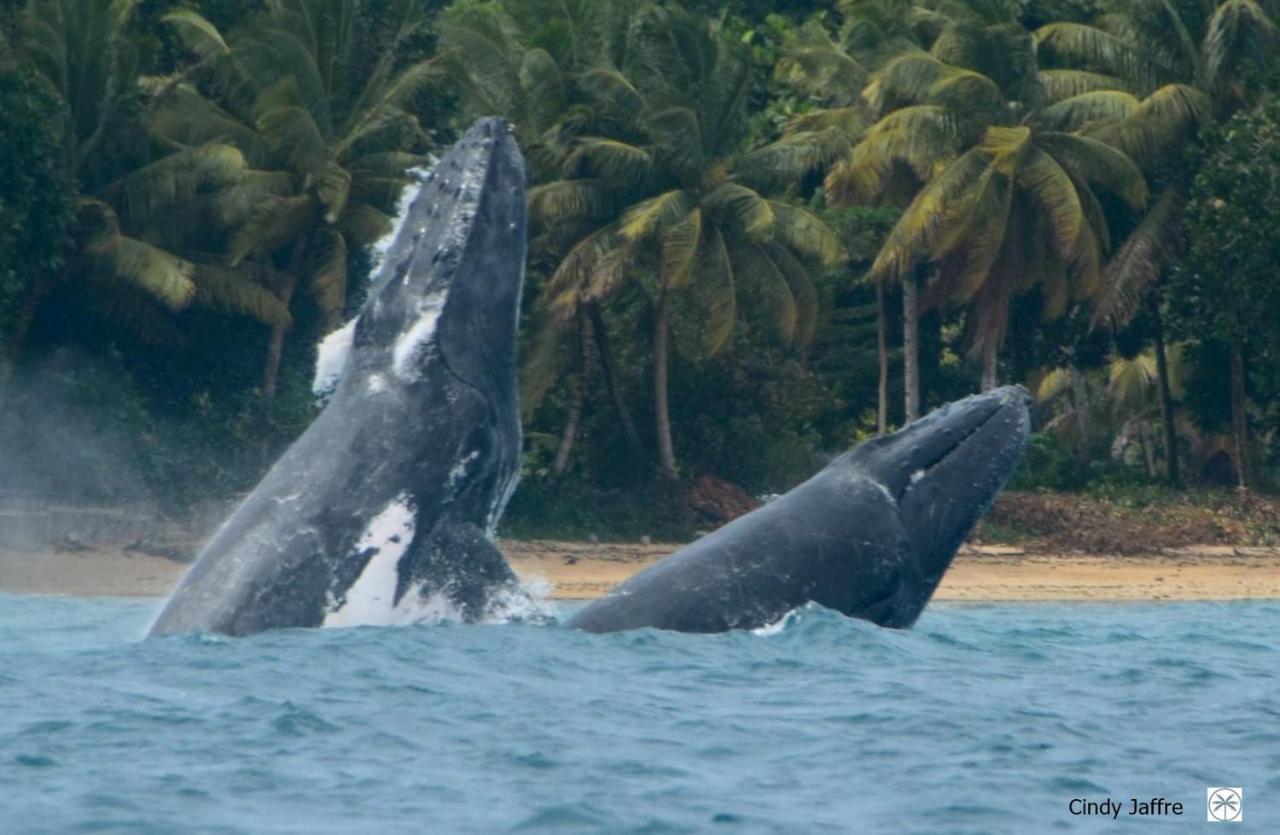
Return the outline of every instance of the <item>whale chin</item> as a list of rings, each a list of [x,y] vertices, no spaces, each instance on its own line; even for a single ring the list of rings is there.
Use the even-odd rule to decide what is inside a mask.
[[[807,481],[777,499],[694,542],[632,578],[574,615],[569,624],[595,633],[646,627],[698,632],[767,627],[795,608],[812,602],[886,627],[910,627],[925,607],[959,547],[1015,469],[1027,440],[1029,394],[1017,386],[964,399],[942,408],[891,435],[871,440],[838,458]]]

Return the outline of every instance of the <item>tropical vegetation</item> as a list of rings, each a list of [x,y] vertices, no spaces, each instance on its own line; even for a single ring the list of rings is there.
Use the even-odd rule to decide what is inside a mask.
[[[1153,483],[1275,490],[1280,478],[1280,194],[1280,11],[1271,0],[815,0],[800,3],[625,0],[160,0],[26,0],[0,14],[0,438],[21,444],[39,422],[98,426],[83,443],[120,461],[111,478],[66,480],[0,466],[0,491],[62,491],[105,501],[130,484],[178,510],[245,489],[315,414],[308,383],[317,341],[358,307],[369,285],[373,244],[388,231],[410,176],[480,114],[508,118],[529,163],[530,262],[520,340],[527,465],[512,518],[573,528],[687,529],[686,487],[713,477],[758,494],[784,490],[838,451],[968,392],[1019,382],[1036,394],[1036,439],[1017,483],[1061,491]]]

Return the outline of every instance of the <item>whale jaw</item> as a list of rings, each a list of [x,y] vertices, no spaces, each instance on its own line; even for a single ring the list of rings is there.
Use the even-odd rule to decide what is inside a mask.
[[[956,401],[940,408],[895,433],[866,443],[832,464],[858,468],[879,483],[896,503],[901,524],[910,544],[917,590],[897,625],[910,625],[936,588],[955,555],[1017,467],[1030,432],[1029,393],[1020,386],[1009,386]]]

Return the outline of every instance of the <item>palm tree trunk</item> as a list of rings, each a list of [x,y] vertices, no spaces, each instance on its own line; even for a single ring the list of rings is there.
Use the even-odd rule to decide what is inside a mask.
[[[1153,480],[1158,477],[1153,448],[1154,444],[1151,438],[1151,430],[1147,421],[1144,419],[1139,421],[1138,427],[1139,431],[1139,441],[1145,464],[1148,477]]]
[[[1231,346],[1231,398],[1232,424],[1236,457],[1236,465],[1239,489],[1243,490],[1248,488],[1250,483],[1250,469],[1248,457],[1247,420],[1246,410],[1247,402],[1244,367],[1243,349],[1239,339],[1234,337]]]
[[[1178,486],[1180,479],[1175,416],[1162,320],[1158,300],[1153,298],[1152,302],[1159,399],[1163,424],[1164,444],[1166,456],[1166,478],[1169,485],[1174,487]]]
[[[877,434],[884,435],[887,431],[888,389],[889,365],[887,343],[887,320],[885,306],[885,293],[883,283],[877,281],[876,285],[877,301],[877,344],[879,373],[878,382],[877,411]]]
[[[677,474],[670,422],[668,396],[669,333],[672,299],[669,289],[664,286],[660,293],[654,329],[654,396],[656,431],[658,441],[660,466],[665,474],[674,478]]]
[[[273,325],[264,367],[262,391],[264,400],[269,404],[273,401],[277,390],[279,370],[282,359],[285,336],[288,325],[282,323]],[[302,268],[305,245],[303,238],[299,238],[295,243],[290,260],[290,266],[280,292],[280,299],[285,309],[289,307],[298,282],[298,276]]]
[[[622,390],[615,377],[612,355],[605,323],[597,305],[590,304],[588,310],[596,345],[598,358],[607,390],[616,410],[629,448],[637,460],[643,459],[644,454],[638,431],[624,397]]]
[[[580,311],[577,317],[579,328],[579,343],[578,372],[574,384],[571,404],[553,466],[553,473],[558,476],[566,471],[573,445],[581,423],[589,380],[591,364],[590,350],[591,338],[591,323],[589,318]]]
[[[1091,443],[1090,406],[1087,382],[1084,375],[1076,369],[1071,369],[1071,387],[1079,444],[1077,450],[1078,461],[1083,471],[1087,469],[1089,464]]]
[[[22,302],[13,330],[6,341],[3,352],[0,356],[0,384],[6,383],[13,368],[17,363],[40,305],[49,288],[48,277],[42,274],[37,276]]]
[[[918,344],[919,313],[918,304],[918,288],[915,273],[903,277],[902,285],[903,305],[903,346],[904,400],[905,422],[908,423],[919,418],[920,394],[920,382]]]
[[[982,357],[981,392],[987,392],[992,390],[996,387],[998,380],[998,345],[994,339],[988,339],[983,347]]]

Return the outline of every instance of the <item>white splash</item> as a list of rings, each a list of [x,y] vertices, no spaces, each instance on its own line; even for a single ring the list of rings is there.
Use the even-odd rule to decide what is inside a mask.
[[[442,291],[425,297],[418,303],[418,318],[410,328],[398,338],[393,349],[393,371],[403,379],[412,379],[416,377],[416,370],[413,366],[421,353],[422,349],[434,334],[445,302],[446,294]]]
[[[415,516],[406,494],[402,493],[371,521],[355,547],[357,552],[372,548],[378,549],[369,561],[356,581],[346,592],[341,605],[327,613],[323,623],[325,627],[336,626],[380,625],[406,621],[388,620],[398,616],[399,606],[393,605],[398,581],[398,563],[413,541],[415,530]],[[419,597],[410,590],[401,602]]]
[[[493,591],[487,603],[482,622],[489,624],[520,623],[543,623],[552,621],[554,617],[545,600],[552,590],[552,585],[542,578],[532,578],[526,582],[505,585]]]
[[[326,336],[321,342],[318,348],[312,391],[317,398],[325,398],[335,390],[340,380],[353,344],[355,325],[359,317],[354,317],[342,327]]]
[[[910,477],[910,483],[914,484],[920,481],[926,474],[925,469],[921,468],[913,472]]]
[[[370,249],[371,263],[369,274],[371,280],[378,275],[389,251],[401,232],[409,213],[409,209],[424,187],[426,170],[422,168],[412,168],[407,172],[413,178],[402,190],[397,201],[396,214],[390,230],[373,244]]]
[[[788,625],[799,618],[798,612],[801,610],[798,608],[789,611],[775,622],[755,629],[751,630],[752,634],[763,637],[768,637],[781,634]]]

